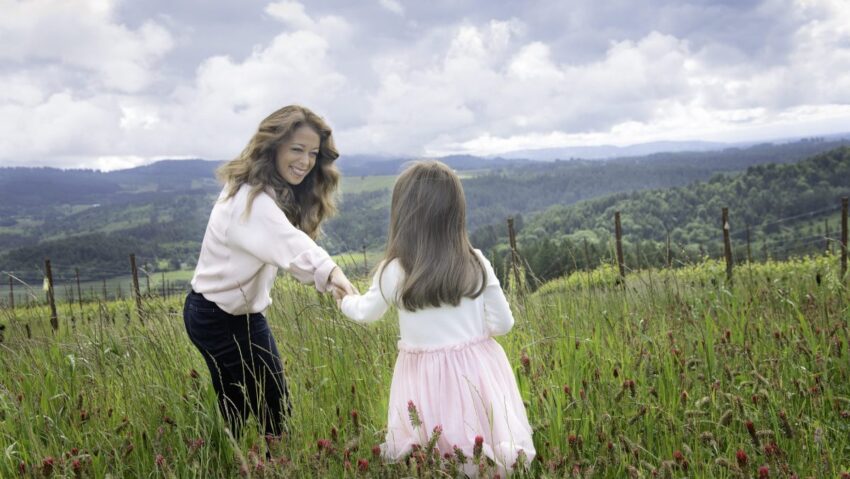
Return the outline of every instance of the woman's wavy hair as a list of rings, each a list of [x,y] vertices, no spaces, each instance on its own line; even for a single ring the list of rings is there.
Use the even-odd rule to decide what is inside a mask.
[[[459,177],[446,165],[438,161],[420,161],[412,163],[396,180],[392,195],[389,230],[384,265],[397,258],[406,274],[396,299],[409,311],[445,304],[458,305],[463,297],[475,298],[481,294],[486,286],[487,274],[484,266],[474,251],[467,234],[465,213],[466,205],[463,189]]]
[[[322,222],[336,213],[335,192],[341,175],[333,162],[339,157],[329,125],[319,116],[303,106],[291,105],[282,108],[269,115],[260,124],[257,131],[239,156],[223,165],[216,172],[219,179],[227,185],[227,198],[233,197],[245,183],[251,186],[246,214],[249,214],[254,200],[261,191],[266,191],[284,212],[291,223],[314,239],[320,234]],[[320,136],[320,147],[315,165],[299,185],[291,185],[277,172],[276,159],[278,148],[290,139],[294,131],[303,126],[309,126]]]

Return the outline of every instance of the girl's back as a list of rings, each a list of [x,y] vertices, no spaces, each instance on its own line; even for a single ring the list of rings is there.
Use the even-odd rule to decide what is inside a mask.
[[[493,269],[489,262],[479,250],[474,250],[487,274],[487,283],[482,294],[474,298],[462,297],[458,305],[443,304],[437,307],[428,307],[414,311],[406,310],[399,300],[399,286],[404,283],[405,273],[398,259],[380,267],[369,290],[357,300],[343,301],[343,310],[348,317],[360,322],[377,321],[391,304],[398,307],[401,342],[408,348],[436,348],[462,344],[492,336],[505,334],[512,328],[514,321],[512,314]]]

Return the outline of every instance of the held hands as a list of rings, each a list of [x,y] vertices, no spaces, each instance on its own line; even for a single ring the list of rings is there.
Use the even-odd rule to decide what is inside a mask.
[[[339,307],[341,304],[342,298],[349,294],[359,294],[359,292],[348,279],[339,267],[335,267],[331,273],[329,279],[330,289]]]

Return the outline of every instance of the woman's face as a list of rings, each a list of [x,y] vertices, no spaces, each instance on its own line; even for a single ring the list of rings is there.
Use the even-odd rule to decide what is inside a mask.
[[[320,144],[320,137],[316,131],[307,125],[303,125],[296,129],[288,140],[279,146],[276,157],[276,168],[281,177],[289,184],[295,186],[301,183],[315,165],[318,156]]]

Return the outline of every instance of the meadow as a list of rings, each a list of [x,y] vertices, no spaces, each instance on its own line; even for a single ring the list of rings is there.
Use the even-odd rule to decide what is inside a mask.
[[[635,271],[621,284],[610,265],[550,282],[530,294],[509,278],[505,285],[517,320],[513,332],[499,338],[512,364],[532,423],[538,456],[519,477],[688,477],[692,478],[797,477],[850,477],[850,332],[846,282],[839,282],[837,257],[825,256],[736,266],[734,282],[726,283],[723,263],[710,260],[676,269]],[[331,298],[279,277],[268,316],[285,363],[294,409],[287,438],[263,438],[251,424],[240,438],[230,436],[218,412],[207,368],[187,338],[182,321],[182,298],[147,298],[140,316],[131,301],[92,302],[60,309],[60,330],[53,334],[45,306],[0,311],[0,323],[6,326],[0,352],[0,477],[456,477],[459,459],[449,451],[433,451],[427,443],[404,464],[384,464],[373,450],[382,440],[398,331],[394,313],[369,328],[341,318]]]

